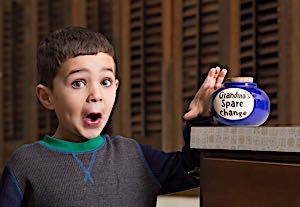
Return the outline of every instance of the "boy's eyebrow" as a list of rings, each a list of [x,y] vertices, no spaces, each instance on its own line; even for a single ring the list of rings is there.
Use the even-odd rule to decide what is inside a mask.
[[[87,69],[83,68],[81,69],[76,69],[69,71],[65,77],[65,79],[66,79],[72,75],[73,74],[83,71],[87,71]]]
[[[66,77],[67,78],[71,75],[76,73],[84,71],[88,71],[88,69],[84,68],[80,68],[82,69],[75,69],[69,72]],[[114,71],[113,68],[103,68],[104,71],[108,71],[114,74],[116,73]]]
[[[108,68],[102,68],[101,72],[103,72],[107,71],[113,73],[115,76],[115,72],[113,68],[112,68],[106,67]]]
[[[103,68],[104,70],[112,72],[114,74],[115,73],[113,69],[111,68]]]
[[[73,74],[76,73],[83,71],[86,71],[88,69],[81,68],[83,69],[76,69],[71,71],[66,75],[69,76]]]

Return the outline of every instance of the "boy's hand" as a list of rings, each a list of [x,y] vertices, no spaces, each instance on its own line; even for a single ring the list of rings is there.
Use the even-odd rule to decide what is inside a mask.
[[[211,68],[207,76],[199,90],[197,92],[194,98],[190,104],[189,107],[188,112],[182,117],[186,120],[189,120],[194,118],[200,115],[203,116],[208,116],[210,112],[209,109],[209,104],[210,98],[212,93],[221,87],[227,71],[226,69],[222,69],[222,70],[218,67],[214,68]]]

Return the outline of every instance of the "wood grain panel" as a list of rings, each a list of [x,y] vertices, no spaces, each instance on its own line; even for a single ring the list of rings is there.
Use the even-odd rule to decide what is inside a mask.
[[[130,77],[131,81],[130,86],[131,93],[130,91],[131,121],[131,133],[132,137],[136,138],[140,138],[145,136],[145,127],[144,92],[144,83],[143,85],[144,76],[144,31],[143,27],[144,23],[144,6],[142,1],[136,0],[130,0],[130,9],[129,13],[130,17],[130,62]]]
[[[257,206],[255,207],[271,206],[275,207],[288,206],[294,207],[298,206],[300,201],[298,196],[300,187],[300,183],[297,178],[300,174],[300,167],[299,162],[294,163],[285,161],[281,162],[265,161],[262,159],[268,157],[268,155],[260,156],[256,155],[254,159],[249,159],[245,158],[237,159],[242,155],[240,154],[235,156],[232,152],[232,159],[220,156],[211,152],[209,156],[203,155],[201,159],[201,163],[202,167],[200,172],[200,176],[202,179],[200,188],[201,190],[201,206],[208,207],[248,207]]]

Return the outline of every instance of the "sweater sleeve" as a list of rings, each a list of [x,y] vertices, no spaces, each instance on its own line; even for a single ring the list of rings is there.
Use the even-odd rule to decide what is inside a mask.
[[[183,133],[185,141],[185,145],[181,151],[168,153],[157,150],[148,145],[142,145],[141,143],[141,148],[151,170],[160,183],[162,187],[159,194],[164,194],[176,192],[193,188],[199,187],[201,181],[189,175],[189,172],[199,166],[200,158],[199,150],[189,148],[190,129],[191,125],[187,123],[184,128]]]
[[[21,206],[23,195],[23,194],[17,183],[15,176],[14,176],[12,171],[8,164],[7,164],[4,169],[2,176],[0,180],[0,207],[14,207]]]

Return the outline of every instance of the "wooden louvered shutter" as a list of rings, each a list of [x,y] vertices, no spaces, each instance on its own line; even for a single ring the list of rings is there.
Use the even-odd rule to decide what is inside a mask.
[[[144,49],[143,45],[144,41],[143,38],[144,34],[143,25],[143,2],[139,0],[131,0],[130,3],[130,52],[130,81],[131,79],[130,88],[131,90],[130,94],[130,98],[131,112],[130,116],[131,128],[131,136],[136,138],[145,136],[144,109],[144,99],[143,95],[144,87],[143,83],[144,77]]]
[[[70,15],[70,11],[71,12],[67,1],[65,0],[47,0],[49,7],[49,14],[48,12],[49,18],[49,32],[55,31],[56,30],[64,26],[67,26],[69,22],[68,21]]]
[[[49,12],[50,14],[49,7],[49,2],[44,0],[38,0],[37,19],[38,37],[37,36],[38,40],[39,41],[49,33],[50,22],[49,17],[50,19]]]
[[[278,0],[267,1],[241,0],[241,44],[241,59],[240,57],[241,65],[241,75],[247,75],[254,76],[258,86],[268,94],[271,102],[271,112],[267,124],[270,125],[278,125],[278,91],[279,69],[279,5]]]
[[[200,43],[199,41],[200,37],[199,30],[200,24],[199,20],[200,16],[199,11],[200,11],[199,6],[200,2],[197,0],[183,0],[182,5],[182,55],[181,59],[182,63],[182,83],[183,103],[184,101],[183,110],[184,113],[187,109],[189,103],[197,90],[198,86],[199,74],[200,67],[199,54]]]
[[[113,38],[112,35],[112,28],[113,26],[112,21],[113,13],[112,15],[113,7],[112,1],[108,0],[86,0],[86,26],[91,29],[95,31],[98,31],[105,35],[111,42]]]
[[[99,9],[99,1],[97,0],[87,0],[86,3],[86,26],[90,29],[94,30],[95,31],[99,31],[99,18],[100,14]]]
[[[1,58],[3,63],[2,86],[2,94],[3,100],[2,107],[3,111],[2,118],[3,116],[3,121],[2,125],[6,127],[3,128],[4,141],[14,138],[14,116],[13,107],[14,109],[13,100],[12,75],[12,53],[13,49],[12,30],[12,20],[13,18],[11,4],[10,0],[2,3],[3,19],[3,27],[2,31],[3,41],[3,54]]]
[[[19,1],[5,1],[3,4],[4,16],[3,43],[4,47],[3,60],[3,101],[4,99],[3,108],[4,108],[3,115],[4,137],[6,141],[13,140],[20,140],[23,138],[25,117],[23,116],[25,108],[24,105],[25,99],[24,94],[26,70],[24,68],[24,58],[23,54],[25,54],[24,41],[25,33],[24,35],[25,26],[24,5]]]
[[[145,134],[147,138],[161,138],[162,133],[162,90],[165,90],[161,87],[162,85],[162,4],[160,0],[153,0],[149,1],[145,1],[144,13],[144,47],[145,45],[144,54],[144,89],[145,97],[144,95],[145,107]]]
[[[130,48],[131,52],[130,59],[131,98],[130,102],[131,108],[131,133],[133,137],[141,140],[146,138],[145,142],[150,143],[160,148],[160,139],[162,135],[162,82],[162,1],[158,0],[145,1],[137,0],[132,0],[130,3]]]
[[[220,5],[217,0],[214,1],[210,0],[201,0],[200,7],[200,23],[199,21],[200,27],[200,55],[199,53],[201,73],[202,71],[206,71],[213,65],[220,64],[220,45],[221,47],[220,40],[221,28],[220,19],[220,9],[221,11]]]
[[[113,1],[109,0],[100,0],[99,3],[99,12],[98,16],[99,24],[99,31],[102,33],[111,41],[113,40],[113,31],[112,33],[113,27],[113,21],[112,17],[113,5]]]
[[[255,61],[256,46],[255,41],[256,37],[256,33],[255,26],[256,28],[255,15],[255,1],[249,0],[243,0],[241,1],[240,12],[240,41],[241,39],[240,46],[240,65],[241,75],[247,75],[252,76],[254,75],[254,71],[256,67]]]

